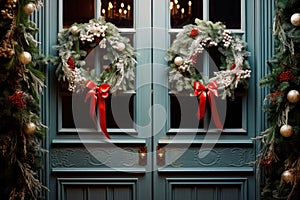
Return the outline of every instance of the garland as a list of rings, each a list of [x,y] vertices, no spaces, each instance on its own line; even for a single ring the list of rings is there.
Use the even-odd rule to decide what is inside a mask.
[[[58,51],[58,56],[54,61],[58,67],[56,71],[59,81],[63,83],[67,82],[69,91],[76,92],[82,92],[86,89],[90,90],[86,94],[86,101],[90,99],[90,117],[96,126],[95,115],[97,106],[98,108],[100,126],[104,135],[108,138],[110,137],[107,132],[106,123],[106,109],[105,100],[109,95],[120,90],[134,89],[134,78],[135,74],[134,70],[136,62],[135,58],[136,54],[133,48],[129,43],[129,39],[121,36],[116,26],[111,23],[106,23],[103,17],[97,20],[95,19],[90,20],[89,23],[79,24],[75,23],[70,28],[64,29],[58,33],[58,45],[53,47]],[[93,70],[88,66],[86,66],[88,60],[90,59],[88,54],[91,54],[93,61],[98,55],[99,51],[103,50],[104,54],[101,61],[107,63],[101,70],[96,65]],[[102,70],[99,76],[98,73]]]
[[[262,132],[258,138],[261,142],[261,149],[257,161],[257,165],[263,172],[263,181],[261,185],[261,199],[265,200],[276,199],[285,199],[290,200],[295,199],[299,199],[300,195],[300,148],[299,150],[300,137],[300,81],[300,1],[296,0],[276,0],[274,12],[275,13],[273,30],[274,40],[274,53],[272,57],[268,62],[270,69],[270,73],[261,79],[260,85],[264,86],[268,86],[270,90],[265,99],[264,105],[264,109],[268,115],[268,128]]]
[[[195,82],[200,82],[201,84],[208,85],[213,82],[215,82],[218,89],[222,89],[222,98],[229,97],[233,99],[234,97],[234,91],[239,85],[243,85],[246,89],[248,85],[246,80],[250,77],[249,65],[246,59],[250,54],[246,49],[246,43],[242,41],[240,36],[231,34],[221,22],[213,23],[209,21],[204,21],[197,19],[195,21],[196,25],[192,24],[185,26],[181,32],[176,37],[170,49],[168,50],[166,59],[169,64],[169,80],[172,88],[178,91],[196,89],[194,86]],[[196,68],[198,55],[202,53],[205,49],[214,60],[217,66],[220,71],[214,72],[215,77],[208,78],[202,75]]]
[[[45,127],[40,123],[40,115],[39,96],[44,86],[43,79],[44,81],[43,67],[47,61],[44,56],[39,54],[39,43],[34,39],[34,35],[38,32],[36,25],[28,17],[43,4],[38,0],[0,0],[0,27],[1,31],[0,36],[0,108],[0,164],[0,195],[1,199],[31,199],[35,200],[38,199],[40,188],[44,188],[40,182],[36,172],[42,167],[42,154],[44,151],[39,144],[44,134]]]
[[[95,85],[100,85],[104,83],[110,85],[110,93],[113,93],[120,89],[124,90],[133,88],[134,75],[134,70],[136,62],[135,57],[136,55],[133,48],[129,43],[129,39],[120,35],[118,29],[111,23],[106,23],[104,18],[94,19],[90,20],[89,23],[79,24],[75,23],[70,28],[64,29],[58,33],[58,45],[53,47],[58,51],[58,57],[55,62],[57,65],[56,73],[60,82],[68,81],[68,91],[81,91],[85,86],[86,81],[91,80],[97,84]],[[86,62],[85,60],[89,52],[95,48],[99,48],[105,50],[106,52],[103,58],[108,64],[103,66],[103,72],[98,75],[96,70],[102,70],[95,68],[96,69],[84,68]]]

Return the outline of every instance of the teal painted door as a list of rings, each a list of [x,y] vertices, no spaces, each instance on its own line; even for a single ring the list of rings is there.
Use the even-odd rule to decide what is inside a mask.
[[[112,139],[107,140],[101,136],[101,132],[77,126],[74,121],[77,107],[85,104],[74,105],[74,95],[61,90],[56,80],[54,68],[49,69],[48,94],[45,104],[49,112],[45,116],[49,129],[45,146],[49,151],[46,168],[45,181],[51,191],[45,194],[49,200],[156,200],[252,200],[256,198],[255,168],[250,164],[255,158],[255,146],[251,138],[255,136],[256,124],[254,108],[255,102],[254,72],[250,82],[249,91],[238,96],[234,102],[227,101],[225,128],[219,137],[210,128],[207,120],[198,124],[190,123],[195,116],[191,114],[197,107],[196,98],[186,94],[173,92],[169,87],[168,81],[167,64],[165,60],[166,52],[177,34],[185,23],[193,23],[192,17],[198,17],[205,20],[224,20],[233,32],[243,35],[243,39],[247,41],[249,50],[254,51],[254,26],[255,1],[231,0],[227,3],[212,0],[192,1],[186,5],[185,9],[175,7],[184,1],[154,0],[123,1],[131,6],[127,11],[133,15],[132,23],[119,29],[123,35],[129,37],[138,54],[137,61],[135,90],[122,92],[111,97],[110,102],[108,121],[108,130]],[[76,16],[79,11],[89,13],[86,18],[107,14],[106,7],[100,8],[105,2],[90,0],[81,5],[76,1],[59,0],[55,1],[45,1],[45,13],[41,14],[46,21],[44,41],[52,45],[56,44],[57,34],[61,28],[75,19],[79,20],[84,19]],[[209,73],[209,56],[205,53],[202,60],[203,70]],[[70,13],[74,18],[67,18],[64,13]],[[249,61],[251,65],[255,62],[252,56]],[[140,153],[147,148],[145,154]],[[51,54],[57,53],[50,49]]]

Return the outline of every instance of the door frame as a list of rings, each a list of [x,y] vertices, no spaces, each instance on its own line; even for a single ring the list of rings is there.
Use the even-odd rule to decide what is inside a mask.
[[[252,116],[247,120],[255,123],[254,127],[248,127],[253,136],[259,135],[261,131],[266,127],[266,123],[265,116],[262,110],[263,100],[268,90],[258,87],[259,80],[269,72],[265,61],[273,55],[273,41],[271,29],[272,25],[273,17],[274,4],[273,0],[262,1],[258,0],[246,1],[247,6],[245,32],[245,37],[249,45],[248,47],[252,54],[250,58],[251,66],[256,68],[252,72],[252,77],[250,81],[251,86],[248,92],[249,97],[248,110],[254,110]],[[52,34],[58,32],[58,10],[59,6],[58,1],[43,0],[44,5],[41,10],[33,15],[32,18],[37,24],[40,30],[39,39],[42,42],[41,47],[41,52],[47,55],[55,55],[56,53],[52,47],[57,42],[56,34]],[[48,127],[46,136],[41,145],[46,149],[50,149],[52,141],[51,132],[57,130],[56,113],[52,111],[57,109],[57,91],[55,71],[54,67],[49,65],[46,72],[46,84],[47,86],[41,99],[42,121]],[[141,44],[145,48],[141,53],[146,58],[151,58],[152,63],[160,62],[163,58],[160,56],[156,56],[161,48],[163,49],[167,47],[168,43],[162,43],[161,46],[154,46],[155,51],[147,50],[150,44],[145,44],[142,37],[137,37],[136,42]],[[40,173],[42,181],[48,187],[52,184],[50,180],[51,170],[51,162],[49,154],[45,154],[45,165],[44,170]],[[153,77],[152,72],[140,67],[136,72],[141,75],[145,73],[151,74],[150,80],[148,77],[137,79],[137,86],[150,82],[160,83],[159,77]],[[153,94],[153,104],[160,104],[167,105],[168,101],[166,98],[160,98],[160,94],[164,89],[160,90],[154,90],[159,92]],[[158,34],[159,37],[168,38],[168,33],[161,34],[160,25],[157,29],[152,31],[150,37],[155,38]],[[147,95],[148,102],[143,113],[147,113],[151,107],[152,103],[152,96]],[[153,144],[148,144],[153,152],[155,148],[154,144],[158,143],[159,134],[164,134],[166,130],[162,130],[155,138]],[[154,73],[162,71],[163,67],[157,66],[153,66]],[[253,194],[257,199],[259,191],[259,185],[257,182],[256,187],[256,194]],[[144,91],[151,95],[152,89],[150,85]],[[156,24],[165,24],[167,20],[155,21]],[[146,12],[150,10],[157,14],[159,10],[152,9],[144,10]],[[141,116],[136,119],[142,121],[139,123],[146,123]],[[49,193],[45,191],[46,199],[50,199]],[[159,4],[159,0],[154,0],[155,4]],[[167,7],[164,4],[161,9]],[[166,82],[162,82],[162,85],[166,85]],[[258,150],[258,146],[256,143],[256,150]],[[144,27],[149,29],[151,22],[148,27]],[[153,5],[149,4],[150,8]],[[136,106],[141,108],[141,105]],[[135,23],[142,23],[138,21]],[[154,85],[152,87],[158,87]],[[152,162],[155,163],[154,159]],[[137,99],[142,97],[137,97]]]

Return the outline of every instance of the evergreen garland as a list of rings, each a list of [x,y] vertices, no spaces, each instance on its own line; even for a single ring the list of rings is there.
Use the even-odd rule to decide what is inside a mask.
[[[300,0],[276,0],[275,3],[274,33],[275,49],[273,57],[268,62],[271,73],[261,80],[261,85],[270,87],[270,91],[265,100],[264,108],[268,115],[269,128],[263,132],[259,138],[262,142],[262,148],[258,160],[258,166],[262,169],[263,179],[261,187],[261,199],[267,200],[280,199],[300,199],[300,187],[299,183],[300,177],[300,104],[299,100],[300,82],[300,16],[297,23],[293,22],[292,17],[294,13],[300,13]]]
[[[34,39],[34,35],[39,32],[36,26],[29,18],[32,13],[42,5],[41,1],[37,0],[0,0],[0,81],[0,184],[0,198],[5,200],[38,199],[40,189],[43,188],[36,173],[42,166],[42,154],[44,150],[40,147],[39,143],[44,133],[44,127],[40,121],[40,117],[39,96],[44,86],[43,80],[44,76],[42,67],[46,65],[46,57],[39,55],[39,43]]]

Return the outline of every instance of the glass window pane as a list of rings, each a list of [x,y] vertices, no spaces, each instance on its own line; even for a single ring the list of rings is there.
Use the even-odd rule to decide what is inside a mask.
[[[199,121],[196,114],[197,114],[198,102],[197,98],[192,96],[186,95],[179,94],[175,95],[170,95],[171,105],[170,110],[171,108],[171,128],[204,128],[204,121],[203,119]],[[225,119],[224,128],[242,128],[243,112],[243,104],[242,97],[236,97],[234,101],[230,100],[227,100],[226,118]],[[211,106],[207,105],[206,117],[209,119],[211,118],[210,107]],[[208,120],[207,123],[211,123]]]
[[[176,38],[176,35],[179,33],[175,32],[174,33],[170,33],[170,44],[172,44]]]
[[[196,18],[203,19],[203,0],[170,0],[170,7],[171,23],[171,27],[174,28],[181,28],[185,25],[189,24],[194,23],[195,19]]]
[[[72,96],[74,95],[70,92],[62,92],[60,93],[61,97],[61,104],[62,108],[61,113],[62,122],[60,122],[62,128],[93,128],[95,127],[89,115],[89,104],[85,102],[84,98],[86,97],[84,95],[80,95]],[[76,117],[78,118],[78,115],[80,111],[80,115],[83,119],[88,119],[81,123],[77,123],[79,122],[75,121]],[[80,108],[79,112],[75,110],[72,109],[75,108]]]
[[[102,0],[101,2],[101,6],[100,10],[101,16],[103,16],[107,22],[111,22],[119,28],[133,28],[133,17],[134,9],[133,0]]]
[[[209,3],[209,20],[215,22],[220,21],[224,23],[228,29],[240,29],[241,27],[241,0],[225,0],[227,1],[221,0],[210,0]]]
[[[62,128],[75,128],[75,126],[72,113],[72,100],[70,95],[63,95],[61,96],[62,106]]]
[[[171,115],[171,128],[189,128],[193,129],[198,128],[203,128],[203,121],[205,120],[200,120],[197,118],[197,114],[198,102],[197,97],[191,96],[189,95],[191,94],[185,94],[181,93],[183,94],[174,94],[170,95],[171,107],[170,105]]]
[[[217,47],[211,47],[208,49],[209,59],[209,76],[210,78],[215,76],[214,73],[221,70],[220,67],[222,64],[222,59],[225,59],[225,56],[221,53],[220,52]]]
[[[60,122],[62,128],[90,128],[94,130],[95,126],[90,118],[89,112],[90,106],[89,102],[85,102],[85,93],[77,95],[75,95],[70,92],[61,92],[61,100],[62,104],[61,117],[62,121]],[[107,128],[133,128],[134,126],[133,119],[134,121],[134,95],[130,94],[120,94],[120,95],[107,98],[106,101],[106,118]],[[78,108],[74,111],[73,108]]]
[[[134,47],[135,46],[134,42],[135,34],[133,33],[123,32],[119,33],[124,37],[127,37],[129,39],[129,43],[132,44],[130,45]]]
[[[107,99],[106,104],[107,127],[110,128],[134,128],[134,103],[135,95],[131,94],[118,94],[118,96],[111,96]]]
[[[240,97],[236,96],[234,101],[230,100],[227,100],[227,110],[226,117],[225,121],[224,128],[242,128],[242,123],[243,117],[242,113],[243,108],[243,104],[242,97]]]
[[[74,23],[86,23],[91,19],[95,18],[95,4],[94,0],[63,0],[63,27],[65,28],[69,27]]]

